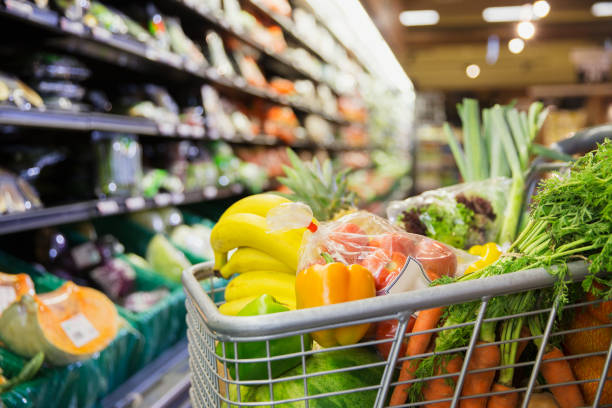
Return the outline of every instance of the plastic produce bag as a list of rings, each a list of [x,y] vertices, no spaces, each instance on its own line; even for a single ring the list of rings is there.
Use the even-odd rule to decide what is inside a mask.
[[[427,236],[458,248],[465,248],[475,245],[495,241],[501,227],[501,222],[512,181],[508,178],[495,178],[482,181],[466,183],[440,189],[428,191],[418,196],[411,197],[403,201],[392,202],[387,209],[387,215],[391,222],[409,232]]]
[[[385,219],[364,211],[358,211],[344,216],[334,221],[320,224],[316,232],[306,235],[301,247],[298,270],[302,270],[313,264],[324,264],[328,254],[333,260],[349,264],[359,264],[367,268],[374,276],[378,295],[404,292],[426,287],[433,281],[444,276],[455,276],[463,273],[466,267],[477,259],[462,251],[457,250],[439,242],[419,235],[406,233]]]

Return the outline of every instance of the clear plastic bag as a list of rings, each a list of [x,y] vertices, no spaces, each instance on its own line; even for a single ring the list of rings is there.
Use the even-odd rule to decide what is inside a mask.
[[[385,219],[364,211],[359,211],[344,216],[336,220],[320,224],[314,233],[306,232],[301,246],[298,271],[300,271],[314,264],[324,264],[328,254],[333,260],[349,264],[359,264],[367,268],[374,276],[378,295],[403,292],[426,287],[433,281],[444,276],[456,276],[462,274],[466,267],[478,258],[426,237],[405,232]]]
[[[388,218],[394,224],[408,232],[424,235],[458,248],[464,248],[496,240],[501,224],[511,184],[511,179],[501,177],[482,181],[466,183],[440,189],[428,191],[418,196],[411,197],[403,201],[392,202],[387,209]]]

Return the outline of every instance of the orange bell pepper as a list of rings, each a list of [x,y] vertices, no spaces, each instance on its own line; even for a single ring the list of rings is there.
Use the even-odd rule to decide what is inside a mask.
[[[374,279],[370,271],[361,265],[355,264],[348,266],[339,262],[334,262],[324,265],[315,264],[299,272],[296,278],[296,304],[298,309],[308,308],[339,303],[372,297],[376,295]],[[323,347],[354,344],[360,341],[369,328],[370,324],[363,324],[333,329],[323,330],[312,333],[312,337]]]

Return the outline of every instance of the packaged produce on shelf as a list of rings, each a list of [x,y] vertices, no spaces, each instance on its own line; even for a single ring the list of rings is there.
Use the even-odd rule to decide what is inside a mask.
[[[238,50],[233,51],[234,58],[240,71],[241,75],[246,81],[249,85],[264,89],[268,87],[266,79],[258,65],[254,57],[250,55],[246,55],[242,52]]]
[[[267,135],[274,136],[289,144],[295,141],[296,137],[296,133],[299,123],[295,114],[291,108],[286,106],[271,106],[266,110],[263,128],[265,134]]]
[[[339,139],[349,146],[354,147],[364,147],[368,145],[369,139],[368,133],[364,127],[356,124],[345,126],[339,127]]]
[[[294,95],[295,91],[294,83],[290,80],[278,77],[273,77],[270,82],[270,88],[275,92],[280,95],[284,95],[289,96]]]
[[[356,96],[340,96],[338,99],[338,109],[341,115],[350,121],[365,123],[367,119],[367,110],[365,106],[364,101],[360,98]]]
[[[42,351],[50,364],[63,365],[88,358],[93,354],[105,348],[117,335],[120,325],[119,317],[113,303],[102,293],[94,289],[79,286],[71,282],[66,282],[59,288],[50,292],[32,295],[26,294],[6,308],[0,317],[0,339],[11,350],[22,356],[30,358]]]
[[[221,76],[232,77],[236,76],[236,73],[224,47],[222,38],[214,31],[209,31],[205,38],[208,49],[208,55],[210,56],[210,60],[213,66]]]
[[[356,169],[365,168],[373,164],[370,154],[366,151],[346,151],[340,153],[337,158],[343,168],[351,168]]]
[[[481,181],[461,184],[441,189],[428,191],[418,196],[411,197],[403,201],[392,201],[387,208],[388,218],[395,224],[401,227],[408,232],[427,236],[458,248],[466,248],[492,241],[496,241],[499,234],[512,181],[504,177]]]
[[[151,35],[157,40],[157,42],[162,49],[169,51],[170,49],[170,37],[167,31],[164,18],[153,3],[148,3],[145,7],[145,12],[147,16],[147,26]]]
[[[169,280],[176,282],[180,282],[180,278],[182,271],[190,267],[191,264],[184,254],[173,246],[171,242],[161,234],[157,233],[151,240],[147,246],[146,255],[146,259],[153,269]]]
[[[121,98],[118,105],[120,110],[122,110],[130,116],[146,118],[162,124],[176,124],[180,123],[178,106],[165,88],[150,84],[143,87],[134,86],[130,87],[125,87],[126,91]]]
[[[234,128],[231,120],[229,116],[225,111],[218,93],[212,86],[204,85],[201,90],[203,104],[206,115],[206,120],[208,133],[214,138],[230,139],[234,137]]]
[[[78,0],[53,0],[53,5],[61,11],[67,19],[74,21],[81,21],[86,14],[88,9],[89,3]]]
[[[320,104],[322,111],[330,115],[338,115],[338,102],[336,98],[332,93],[331,89],[327,85],[323,84],[319,84],[317,87],[317,93],[318,101],[316,101]]]
[[[210,243],[210,237],[212,229],[206,226],[200,224],[196,224],[191,226],[185,225],[180,225],[175,227],[170,234],[170,239],[178,245],[206,259],[213,259],[214,255]]]
[[[332,144],[334,141],[334,128],[328,121],[317,115],[311,114],[306,116],[304,120],[304,127],[308,136],[316,143],[324,146]]]
[[[166,23],[171,47],[172,51],[181,56],[197,67],[203,67],[207,65],[207,62],[201,50],[184,32],[181,26],[180,20],[177,18],[171,18],[166,18]]]
[[[23,295],[27,294],[32,295],[35,293],[34,284],[29,276],[25,274],[9,274],[0,272],[0,286],[2,290],[3,297],[0,304],[0,316],[4,310],[14,302],[20,300]]]
[[[237,345],[237,355],[232,344],[218,343],[216,347],[217,356],[230,359],[242,359],[272,357],[301,352],[303,346],[305,351],[312,349],[312,342],[309,336],[305,336],[302,347],[302,339],[299,334],[288,338],[284,338],[270,341],[268,346],[263,342],[242,342]],[[267,294],[263,294],[245,305],[236,315],[241,316],[256,316],[289,311],[287,307],[277,302],[274,297]],[[262,380],[268,378],[268,363],[264,362],[240,364],[228,364],[229,373],[232,378],[236,378],[236,370],[241,380]],[[275,360],[270,364],[270,368],[272,377],[277,377],[283,373],[295,367],[301,363],[301,357],[297,357]]]
[[[263,4],[267,9],[276,14],[286,17],[291,18],[292,8],[287,0],[262,0],[258,2]]]
[[[0,214],[22,212],[42,207],[42,203],[37,192],[27,181],[16,175],[4,169],[0,169]]]
[[[266,147],[258,146],[256,147],[239,147],[235,149],[236,155],[244,162],[252,163],[265,170],[269,179],[284,175],[283,166],[290,164],[285,147]]]
[[[98,168],[97,175],[96,192],[99,197],[114,196],[135,196],[141,194],[142,190],[142,179],[143,175],[142,166],[142,148],[134,136],[111,134],[104,134],[95,132],[93,138],[95,144],[96,160]]]
[[[44,102],[40,95],[15,77],[11,75],[0,72],[0,104],[12,105],[24,110],[29,110],[35,108],[41,111],[46,109]]]
[[[17,372],[9,378],[6,377],[7,373],[4,373],[3,362],[0,358],[0,394],[7,392],[22,383],[25,383],[34,378],[42,366],[44,359],[44,353],[40,352],[33,357]]]

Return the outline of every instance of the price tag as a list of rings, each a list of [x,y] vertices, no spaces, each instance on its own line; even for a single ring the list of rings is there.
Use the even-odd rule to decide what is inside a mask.
[[[94,37],[103,40],[108,40],[112,37],[112,33],[109,31],[105,29],[95,26],[92,29],[92,33]]]
[[[73,248],[70,252],[74,262],[79,270],[81,270],[89,268],[99,264],[101,261],[101,256],[99,251],[93,242],[88,242],[77,246]]]
[[[85,32],[85,26],[81,23],[77,21],[72,21],[65,18],[60,19],[60,25],[63,30],[71,33],[79,35],[83,35]]]
[[[204,127],[200,126],[192,126],[191,132],[192,130],[192,135],[196,138],[200,138],[204,137],[205,133],[205,131]]]
[[[99,201],[96,205],[97,208],[99,212],[103,215],[108,215],[116,213],[119,211],[119,206],[117,202],[113,200],[107,200],[103,201]]]
[[[187,124],[179,124],[177,127],[177,132],[179,135],[184,137],[189,136],[192,134],[191,130],[191,126]]]
[[[130,197],[126,199],[125,203],[127,208],[131,211],[136,211],[141,209],[145,207],[145,201],[143,197]]]
[[[411,257],[408,257],[401,271],[383,288],[377,292],[377,295],[382,295],[398,293],[411,291],[413,290],[426,288],[429,286],[430,282],[421,264],[415,259]]]
[[[182,193],[173,193],[171,196],[172,203],[176,205],[179,204],[183,203],[185,199],[185,195]]]
[[[16,292],[14,288],[10,286],[0,286],[0,313],[2,313],[8,306],[14,302],[17,298]]]
[[[171,202],[171,195],[166,193],[160,193],[162,194],[157,194],[154,198],[154,202],[155,202],[157,206],[162,207],[169,205]]]
[[[72,342],[77,347],[82,347],[98,337],[99,333],[91,323],[81,312],[60,323],[61,327]]]
[[[168,136],[170,135],[174,135],[175,133],[175,128],[174,124],[170,123],[158,123],[158,130],[160,134]]]
[[[203,193],[204,197],[208,199],[211,199],[217,196],[218,191],[216,187],[212,186],[207,186],[209,187],[205,187]]]
[[[33,13],[33,5],[21,1],[15,0],[5,0],[5,4],[7,9],[17,14],[23,15],[29,17],[31,17]]]

